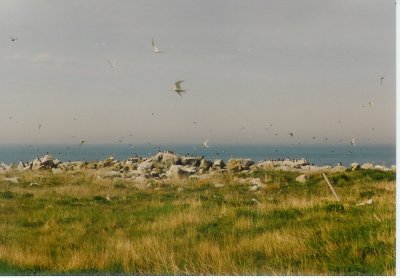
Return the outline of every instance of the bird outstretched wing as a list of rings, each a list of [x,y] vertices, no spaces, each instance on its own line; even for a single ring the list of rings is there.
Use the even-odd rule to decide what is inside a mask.
[[[176,89],[180,90],[181,88],[180,84],[185,81],[183,80],[179,80],[181,81],[176,81],[175,84]]]
[[[152,44],[153,52],[156,53],[163,53],[163,52],[159,50],[155,44],[153,37],[152,40]]]

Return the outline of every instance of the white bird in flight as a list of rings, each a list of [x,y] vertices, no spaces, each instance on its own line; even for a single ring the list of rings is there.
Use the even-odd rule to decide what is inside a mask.
[[[153,52],[157,54],[160,54],[165,52],[159,50],[155,44],[153,37],[152,39],[152,44]]]
[[[354,137],[351,141],[351,145],[354,145],[352,146],[356,145],[355,140],[355,139]]]
[[[11,35],[9,36],[12,42],[16,41],[18,38],[16,37],[12,37]]]
[[[176,81],[173,88],[170,89],[173,91],[174,91],[181,96],[183,95],[180,93],[187,91],[181,88],[181,83],[185,81],[183,80],[179,80],[181,81]]]
[[[113,61],[107,60],[106,61],[109,65],[111,69],[112,69],[116,68],[116,63],[113,59]]]
[[[208,144],[208,139],[204,141],[202,145],[204,149],[205,148],[209,148],[210,146]]]

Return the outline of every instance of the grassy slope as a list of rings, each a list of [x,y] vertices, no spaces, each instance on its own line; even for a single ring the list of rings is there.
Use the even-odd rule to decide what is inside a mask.
[[[177,181],[172,184],[163,183],[155,184],[150,188],[139,190],[130,181],[117,181],[98,179],[95,173],[81,172],[54,175],[48,172],[10,173],[6,176],[21,176],[21,183],[15,184],[5,181],[0,175],[0,274],[234,274],[298,274],[395,275],[395,174],[368,170],[327,175],[343,202],[336,202],[320,174],[314,174],[305,185],[295,181],[296,173],[276,171],[261,171],[251,174],[267,183],[267,187],[256,192],[248,191],[249,185],[239,183],[230,175],[199,181],[187,180]],[[373,205],[361,206],[354,205],[371,197],[374,201]],[[220,188],[214,187],[215,182],[227,185]],[[38,182],[41,186],[28,186],[32,182]],[[253,202],[254,197],[260,204]],[[108,194],[111,200],[105,199]]]

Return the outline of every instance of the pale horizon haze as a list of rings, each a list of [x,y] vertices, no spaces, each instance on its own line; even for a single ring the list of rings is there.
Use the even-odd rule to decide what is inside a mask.
[[[187,143],[200,144],[208,138],[210,144],[299,144],[349,144],[353,137],[358,144],[395,144],[396,97],[395,92],[395,3],[388,0],[341,0],[337,1],[297,0],[246,1],[174,0],[93,1],[63,0],[43,1],[2,0],[0,4],[0,144],[27,144],[78,143],[83,139],[89,144],[125,142],[130,144],[155,143]],[[184,80],[182,87],[188,91],[181,96],[170,90],[176,80]],[[152,38],[163,54],[153,53],[151,44]],[[12,42],[10,36],[19,38]],[[112,68],[107,61],[116,64]]]

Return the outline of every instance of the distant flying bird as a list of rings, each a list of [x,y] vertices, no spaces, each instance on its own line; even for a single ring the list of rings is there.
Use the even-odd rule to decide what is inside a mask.
[[[294,137],[294,133],[290,132],[289,135],[292,137]]]
[[[183,95],[180,93],[187,91],[181,88],[181,83],[185,81],[183,80],[179,80],[181,81],[176,81],[174,85],[175,86],[170,89],[173,91],[174,91],[181,96]]]
[[[312,139],[316,139],[315,135],[314,137],[313,135]]]
[[[160,51],[155,44],[153,37],[152,39],[152,44],[153,52],[157,54],[160,54],[165,52]]]
[[[373,102],[371,101],[369,101],[369,106],[372,107],[373,106]]]
[[[350,143],[352,144],[350,145],[354,145],[352,146],[356,145],[355,140],[355,138],[353,138]]]
[[[384,76],[383,74],[380,78],[380,83],[382,86],[382,82],[384,78]]]
[[[81,140],[80,145],[83,145],[86,141],[85,140]]]
[[[204,141],[202,145],[204,149],[205,148],[209,148],[210,146],[208,144],[208,139]]]
[[[18,38],[16,37],[12,37],[10,34],[9,36],[12,42],[16,41]]]
[[[107,60],[106,61],[109,65],[111,69],[112,69],[116,68],[116,63],[113,59],[113,61]]]
[[[12,116],[9,116],[10,121],[12,118]]]
[[[38,127],[39,131],[41,129],[42,125],[43,124],[39,124]]]

